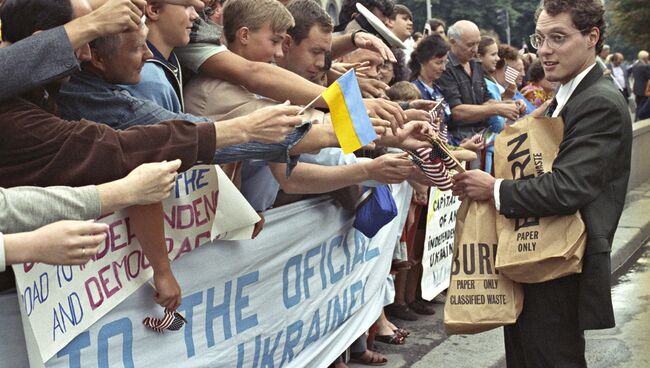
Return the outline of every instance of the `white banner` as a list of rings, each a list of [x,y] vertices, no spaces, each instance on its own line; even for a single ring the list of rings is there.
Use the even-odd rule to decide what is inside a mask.
[[[30,264],[14,267],[24,317],[29,321],[42,361],[46,361],[78,335],[123,301],[152,277],[153,272],[130,225],[126,209],[106,216],[96,220],[109,225],[108,236],[98,253],[90,262],[82,266],[54,266],[43,264]],[[178,175],[174,192],[163,204],[166,242],[170,259],[174,260],[190,252],[223,232],[240,235],[241,228],[247,229],[248,239],[252,233],[252,225],[260,218],[217,165],[206,166],[198,166]]]
[[[441,191],[437,188],[431,187],[429,195],[429,205],[427,213],[427,220],[424,251],[422,259],[423,273],[421,284],[422,298],[430,301],[441,292],[448,288],[450,279],[455,226],[456,222],[456,214],[461,202],[457,197],[453,196],[451,191]]]
[[[371,240],[350,227],[354,218],[325,199],[313,199],[267,211],[265,228],[255,240],[241,241],[215,241],[174,262],[173,270],[183,290],[183,302],[179,310],[189,322],[181,331],[159,334],[142,326],[144,316],[162,317],[162,309],[153,302],[151,288],[142,287],[74,339],[46,363],[46,367],[143,367],[154,366],[187,367],[264,367],[269,366],[326,367],[377,319],[383,305],[386,282],[395,243],[400,232],[400,216],[387,225]],[[393,192],[400,214],[405,214],[410,197],[407,185],[393,186]],[[4,318],[15,318],[8,305],[16,303],[14,298],[0,298],[0,310],[9,310],[6,317],[0,314],[0,324]],[[0,345],[0,356],[25,350]],[[19,332],[3,330],[2,335]],[[25,366],[24,362],[17,361],[15,366]]]

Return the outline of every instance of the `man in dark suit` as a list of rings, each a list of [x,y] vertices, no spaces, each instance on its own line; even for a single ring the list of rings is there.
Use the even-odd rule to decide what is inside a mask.
[[[587,244],[581,273],[542,283],[524,285],[524,308],[516,324],[504,327],[508,367],[586,367],[584,330],[610,328],[615,325],[611,297],[610,252],[614,234],[623,209],[629,175],[632,137],[630,117],[625,100],[611,80],[603,76],[603,69],[595,63],[595,56],[602,46],[605,32],[604,10],[601,0],[544,0],[537,14],[536,32],[531,38],[532,45],[536,46],[548,80],[560,82],[561,86],[547,111],[548,115],[561,116],[565,122],[564,135],[551,173],[525,180],[498,180],[481,171],[469,171],[455,177],[454,193],[464,199],[493,200],[499,212],[509,218],[566,215],[580,211],[587,230]]]
[[[632,91],[635,97],[637,109],[636,116],[636,120],[641,120],[639,115],[648,97],[645,95],[647,84],[650,79],[650,64],[648,52],[643,50],[638,53],[638,60],[630,67],[629,71],[634,81]]]

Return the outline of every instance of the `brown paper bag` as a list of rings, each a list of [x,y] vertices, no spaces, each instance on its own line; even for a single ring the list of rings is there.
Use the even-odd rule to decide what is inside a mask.
[[[497,219],[497,227],[499,250],[496,260],[496,268],[512,280],[523,283],[538,283],[581,272],[582,268],[582,259],[586,245],[586,229],[579,212],[572,215],[510,219],[500,215]],[[538,118],[526,117],[505,128],[496,139],[494,159],[495,165],[495,176],[499,178],[521,180],[542,175],[551,171],[553,162],[557,156],[562,138],[564,125],[561,118]]]
[[[523,307],[523,291],[520,285],[510,280],[495,269],[495,258],[497,251],[497,236],[495,231],[496,211],[492,203],[464,200],[457,213],[451,277],[444,309],[444,324],[447,334],[468,334],[481,332],[505,325],[515,323]]]

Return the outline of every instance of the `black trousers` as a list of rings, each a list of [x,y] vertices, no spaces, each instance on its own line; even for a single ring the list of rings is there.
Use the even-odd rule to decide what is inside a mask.
[[[524,284],[524,304],[522,312],[515,325],[504,326],[507,368],[586,368],[584,332],[579,329],[578,318],[578,301],[579,275],[573,275],[542,283],[532,284]]]
[[[636,109],[635,120],[639,120],[639,113],[646,100],[648,99],[648,97],[643,95],[635,95],[636,104],[637,108]]]

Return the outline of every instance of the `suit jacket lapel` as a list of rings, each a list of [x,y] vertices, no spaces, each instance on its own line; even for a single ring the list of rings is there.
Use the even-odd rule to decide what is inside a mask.
[[[578,95],[587,89],[598,81],[603,75],[603,69],[597,62],[592,69],[583,79],[573,92],[569,98],[569,99],[564,105],[560,114],[561,116],[564,112],[567,105],[568,106],[574,98],[574,97]]]

